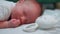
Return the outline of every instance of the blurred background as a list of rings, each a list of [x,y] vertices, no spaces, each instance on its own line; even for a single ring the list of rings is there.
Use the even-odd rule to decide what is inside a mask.
[[[42,5],[42,9],[60,9],[60,0],[35,0]],[[19,0],[6,0],[8,1],[17,2]]]

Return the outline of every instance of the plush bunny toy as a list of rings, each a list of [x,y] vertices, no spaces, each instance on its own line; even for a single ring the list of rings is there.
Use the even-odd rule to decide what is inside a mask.
[[[26,27],[25,25],[23,30],[26,31],[31,32],[37,30],[37,28],[40,29],[48,29],[56,27],[56,25],[60,20],[60,16],[59,18],[60,12],[60,10],[45,10],[42,16],[38,17],[35,22],[36,23],[26,25]]]

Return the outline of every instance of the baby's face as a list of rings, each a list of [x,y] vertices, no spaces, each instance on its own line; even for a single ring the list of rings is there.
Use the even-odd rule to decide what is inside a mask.
[[[12,12],[12,19],[19,19],[21,23],[24,23],[22,24],[27,23],[31,23],[35,22],[36,19],[39,15],[40,17],[41,11],[41,10],[40,6],[36,3],[34,3],[30,1],[29,3],[27,2],[22,3],[18,2],[17,3]],[[31,3],[30,4],[30,2],[31,2]]]
[[[30,12],[26,11],[19,11],[21,10],[17,11],[16,10],[12,12],[12,19],[19,19],[21,23],[31,23],[35,22],[36,18],[40,15],[35,15],[38,14],[39,13],[37,13],[33,11],[34,12],[28,11]],[[36,14],[35,14],[35,13],[36,13]]]

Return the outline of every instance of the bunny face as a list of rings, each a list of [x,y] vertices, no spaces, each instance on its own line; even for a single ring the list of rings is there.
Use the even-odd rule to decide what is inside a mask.
[[[54,26],[58,21],[54,16],[48,15],[45,15],[41,16],[37,18],[35,24],[36,22],[39,26],[39,28],[43,28],[46,29],[54,27]]]
[[[36,23],[39,25],[39,28],[46,28],[44,29],[48,28],[50,28],[54,27],[60,20],[60,16],[59,18],[60,14],[60,10],[56,10],[58,9],[54,10],[45,10],[42,16],[38,17],[35,22]]]

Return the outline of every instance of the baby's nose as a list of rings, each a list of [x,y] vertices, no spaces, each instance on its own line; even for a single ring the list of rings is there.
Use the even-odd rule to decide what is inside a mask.
[[[28,19],[24,16],[22,16],[21,19],[22,24],[25,24],[27,20]]]

